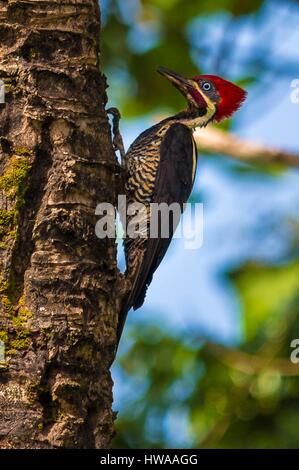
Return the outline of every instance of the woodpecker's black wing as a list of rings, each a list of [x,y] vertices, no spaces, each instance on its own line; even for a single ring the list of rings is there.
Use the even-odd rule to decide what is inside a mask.
[[[179,204],[182,213],[184,209],[183,206],[187,201],[192,190],[194,180],[197,158],[196,146],[192,136],[192,132],[188,128],[182,124],[176,123],[169,128],[161,144],[160,151],[160,160],[157,172],[154,193],[152,202],[160,204],[163,203],[170,205],[175,202]],[[146,291],[152,280],[153,275],[163,258],[169,246],[180,219],[170,212],[169,225],[169,236],[166,238],[149,238],[147,241],[147,246],[134,288],[134,296],[132,305],[134,309],[140,308],[144,301]],[[161,228],[159,223],[159,233]]]
[[[167,131],[160,147],[160,158],[155,181],[155,186],[152,203],[166,203],[169,205],[175,202],[179,204],[183,213],[183,204],[186,203],[190,195],[193,185],[197,160],[197,152],[196,147],[191,130],[184,125],[179,123],[174,123]],[[153,275],[163,258],[168,248],[176,228],[179,222],[179,217],[170,220],[169,236],[166,238],[149,238],[145,240],[145,248],[139,268],[133,283],[132,289],[123,311],[120,316],[118,328],[118,339],[120,339],[128,310],[132,307],[136,310],[143,304],[147,289],[152,280]]]

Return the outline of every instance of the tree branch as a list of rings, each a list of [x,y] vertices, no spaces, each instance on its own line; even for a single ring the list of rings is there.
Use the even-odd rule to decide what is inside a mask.
[[[230,367],[238,370],[246,374],[251,375],[258,374],[267,369],[272,371],[277,372],[283,376],[288,376],[292,377],[299,376],[299,365],[292,363],[289,359],[281,358],[275,358],[271,356],[266,356],[250,354],[235,348],[231,348],[212,342],[207,342],[206,346],[209,352],[210,352],[225,364]]]
[[[249,163],[277,163],[294,167],[299,166],[299,153],[287,151],[281,149],[273,148],[257,143],[244,140],[224,131],[212,127],[204,129],[199,129],[194,133],[194,137],[198,146],[200,149],[209,153],[219,153],[230,157],[237,160]]]

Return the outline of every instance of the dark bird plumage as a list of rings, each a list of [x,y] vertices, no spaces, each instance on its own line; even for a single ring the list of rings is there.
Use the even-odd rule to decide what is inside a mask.
[[[132,288],[123,306],[119,319],[117,334],[117,339],[119,343],[128,312],[132,306],[135,310],[143,304],[146,293],[155,272],[164,257],[180,219],[180,215],[191,193],[194,181],[197,159],[196,145],[191,132],[198,126],[204,126],[214,119],[219,120],[232,114],[240,105],[245,98],[245,92],[237,86],[218,77],[208,76],[197,76],[190,80],[161,67],[158,71],[170,80],[186,97],[188,104],[188,108],[174,116],[166,119],[146,130],[133,143],[125,156],[126,174],[126,184],[125,188],[128,208],[132,203],[143,203],[145,210],[141,218],[144,223],[139,235],[132,238],[128,232],[124,242],[127,269],[126,276],[131,282]],[[166,237],[160,236],[164,220],[159,219],[158,230],[158,236],[154,238],[149,237],[152,214],[152,203],[167,204],[178,203],[180,208],[179,214],[175,214],[169,221],[169,232]],[[134,220],[134,213],[127,218],[127,229]],[[223,96],[221,85],[225,91]],[[228,94],[231,96],[230,106]]]

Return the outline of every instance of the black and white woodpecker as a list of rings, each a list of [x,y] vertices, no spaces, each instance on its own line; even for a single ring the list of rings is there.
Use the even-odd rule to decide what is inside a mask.
[[[178,221],[172,221],[169,228],[169,234],[166,238],[159,236],[152,239],[149,235],[151,213],[151,203],[166,204],[178,203],[181,208],[181,212],[191,193],[195,177],[197,162],[197,149],[193,136],[193,132],[196,127],[203,127],[213,121],[220,121],[231,116],[241,105],[246,97],[246,92],[238,86],[219,77],[211,75],[199,75],[189,79],[161,66],[157,71],[168,79],[184,96],[187,101],[187,108],[175,115],[167,118],[141,133],[130,147],[124,158],[126,180],[125,185],[125,190],[128,206],[133,203],[141,203],[145,206],[146,228],[147,233],[133,238],[127,235],[124,242],[126,261],[126,276],[131,284],[131,289],[120,314],[117,332],[117,344],[119,343],[128,312],[132,307],[135,311],[143,304],[147,289],[152,280],[153,275],[163,258],[168,248]]]

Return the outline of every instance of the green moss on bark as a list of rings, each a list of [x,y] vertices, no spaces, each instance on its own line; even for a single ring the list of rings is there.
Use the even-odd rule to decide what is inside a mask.
[[[8,335],[7,331],[2,331],[4,330],[0,331],[0,341],[2,341],[6,346],[8,343]]]
[[[25,182],[31,167],[30,163],[26,157],[21,157],[13,156],[10,160],[7,168],[5,172],[0,177],[0,190],[4,191],[4,192],[8,199],[15,202],[17,206],[23,203],[23,198],[26,190],[26,186]],[[22,148],[18,148],[19,152],[22,152],[27,155],[28,149]]]
[[[9,203],[9,208],[0,210],[0,249],[6,249],[8,242],[16,238],[16,231],[19,211],[23,204],[26,188],[27,177],[31,167],[31,165],[27,158],[14,156],[10,160],[4,173],[0,177],[0,189],[5,195]],[[29,149],[19,148],[19,152],[27,153]]]
[[[0,332],[0,337],[6,346],[6,355],[9,356],[16,354],[18,350],[27,349],[30,343],[30,330],[28,327],[28,322],[32,317],[32,313],[24,305],[24,297],[20,298],[16,306],[14,305],[10,286],[6,283],[2,283],[2,293],[4,288],[6,285],[6,292],[0,296],[0,300],[3,309],[10,320],[10,324],[7,329]],[[0,283],[0,293],[1,291],[1,281]]]

